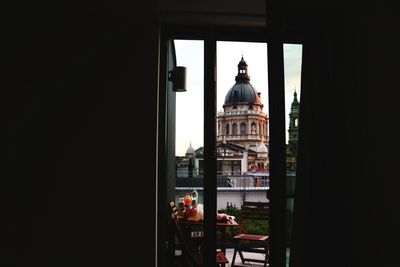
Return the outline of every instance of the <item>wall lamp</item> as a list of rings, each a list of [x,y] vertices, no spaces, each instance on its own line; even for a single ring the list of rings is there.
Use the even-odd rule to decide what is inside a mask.
[[[173,83],[173,87],[172,90],[176,92],[183,92],[187,91],[186,86],[186,67],[180,66],[175,66],[174,69],[168,72],[169,74],[168,80],[172,82]]]

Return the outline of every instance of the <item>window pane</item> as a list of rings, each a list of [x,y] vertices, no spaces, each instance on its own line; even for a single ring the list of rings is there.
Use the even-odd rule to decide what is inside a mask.
[[[241,206],[244,201],[257,201],[268,202],[267,193],[269,178],[269,166],[268,149],[269,143],[268,120],[268,102],[267,43],[217,41],[217,120],[216,146],[217,156],[217,209],[219,213],[234,216],[240,223]],[[268,234],[268,220],[250,223],[248,230],[255,234]],[[238,226],[227,229],[226,245],[229,249],[233,247],[233,236],[239,232]],[[217,242],[222,234],[217,232]],[[231,261],[232,256],[228,249],[228,256]],[[252,256],[262,258],[262,254]],[[235,262],[241,262],[238,257]],[[221,242],[216,246],[222,246]]]
[[[199,220],[202,215],[203,207],[203,163],[204,101],[204,42],[199,40],[174,40],[176,53],[177,65],[186,67],[187,71],[187,92],[176,92],[175,135],[175,148],[176,172],[175,199],[180,215],[190,220]],[[182,225],[183,232],[191,241],[196,246],[200,249],[203,235],[203,227]],[[179,263],[179,257],[182,252],[180,242],[176,241],[177,244],[175,252],[178,265]]]
[[[286,166],[287,188],[287,208],[286,212],[287,228],[287,255],[286,266],[289,266],[290,249],[291,239],[293,206],[295,199],[295,189],[296,171],[297,151],[298,135],[300,104],[301,82],[301,71],[302,49],[302,44],[284,44],[284,62],[285,84],[286,135]]]

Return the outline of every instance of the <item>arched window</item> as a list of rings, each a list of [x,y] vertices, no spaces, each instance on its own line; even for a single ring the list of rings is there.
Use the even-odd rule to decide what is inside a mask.
[[[232,133],[233,135],[237,135],[238,131],[238,129],[236,128],[238,128],[236,123],[233,123],[232,128]]]
[[[226,135],[229,135],[230,134],[230,130],[229,127],[230,129],[228,122],[226,125]]]
[[[260,122],[259,125],[259,135],[262,135],[262,128]]]
[[[246,124],[245,123],[241,123],[240,126],[240,134],[246,134]]]
[[[253,122],[251,125],[251,134],[256,134],[256,123]]]
[[[220,135],[221,134],[220,129],[220,124],[218,124],[218,135]]]

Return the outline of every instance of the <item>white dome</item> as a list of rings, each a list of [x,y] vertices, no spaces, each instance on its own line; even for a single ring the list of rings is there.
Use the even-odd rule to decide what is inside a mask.
[[[260,153],[268,153],[268,149],[265,144],[260,144],[257,149],[257,152]]]
[[[195,152],[194,148],[192,147],[191,142],[190,144],[186,151],[186,155],[193,155]]]

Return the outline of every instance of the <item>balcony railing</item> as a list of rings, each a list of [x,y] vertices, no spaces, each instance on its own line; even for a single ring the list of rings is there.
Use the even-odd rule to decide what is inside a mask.
[[[224,116],[229,116],[246,115],[260,115],[265,116],[265,113],[261,111],[253,110],[231,110],[233,111],[219,112],[217,113],[217,117]]]
[[[234,174],[232,175],[217,175],[217,189],[222,191],[251,190],[269,190],[269,178],[267,174],[265,176],[261,175],[257,176],[251,174],[247,175]],[[186,190],[195,188],[202,189],[204,184],[202,175],[195,177],[178,177],[176,180],[176,189],[182,190]]]
[[[229,135],[218,135],[217,137],[217,141],[222,141],[227,140],[225,141],[243,140],[266,140],[266,135],[254,134],[231,134]]]

